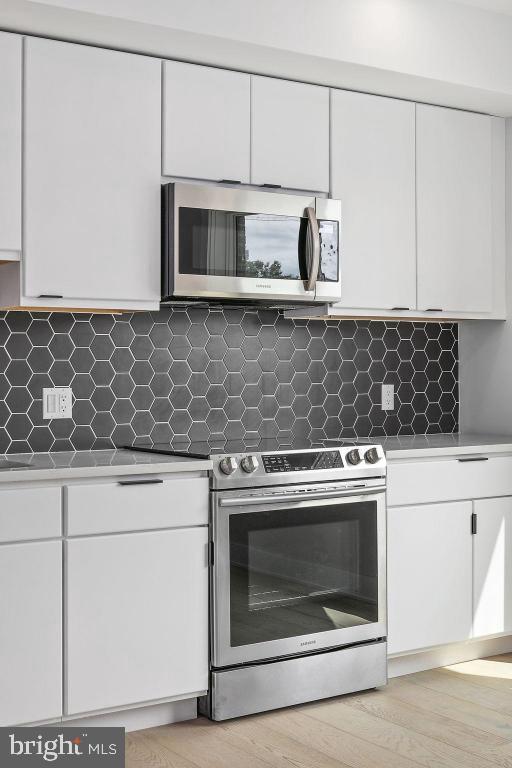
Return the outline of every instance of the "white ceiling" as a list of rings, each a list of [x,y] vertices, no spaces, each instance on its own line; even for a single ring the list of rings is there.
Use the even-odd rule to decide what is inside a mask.
[[[512,15],[512,0],[454,0],[457,2],[461,4],[477,7],[489,11],[503,13]],[[448,0],[452,2],[453,0]]]

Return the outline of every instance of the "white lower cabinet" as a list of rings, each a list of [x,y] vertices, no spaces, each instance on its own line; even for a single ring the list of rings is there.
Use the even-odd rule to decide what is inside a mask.
[[[467,640],[471,637],[472,617],[472,568],[471,501],[390,508],[388,514],[388,650],[392,654]]]
[[[512,497],[479,500],[474,502],[474,511],[477,516],[476,534],[473,538],[474,554],[473,587],[473,602],[474,618],[473,633],[475,637],[493,635],[504,633],[512,633]]]
[[[150,701],[184,697],[206,690],[208,683],[208,573],[207,554],[208,528],[202,527],[70,539],[66,543],[65,565],[67,589],[65,604],[67,670],[65,712],[71,714],[103,710]]]
[[[27,723],[60,718],[62,713],[62,545],[59,540],[33,543],[5,544],[0,547],[0,726]]]

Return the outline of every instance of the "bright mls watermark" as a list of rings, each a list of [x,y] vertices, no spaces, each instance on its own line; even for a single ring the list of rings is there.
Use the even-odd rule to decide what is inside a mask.
[[[79,763],[86,768],[125,768],[125,728],[99,727],[83,728],[75,727],[24,727],[0,728],[0,768],[19,768],[55,765],[61,768]]]

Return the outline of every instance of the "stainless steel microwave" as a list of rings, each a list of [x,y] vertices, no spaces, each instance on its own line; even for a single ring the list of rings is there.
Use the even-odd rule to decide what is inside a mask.
[[[263,302],[267,304],[322,303],[339,301],[341,297],[340,256],[341,202],[336,200],[307,196],[180,183],[171,183],[163,186],[163,302],[175,299],[230,300]]]

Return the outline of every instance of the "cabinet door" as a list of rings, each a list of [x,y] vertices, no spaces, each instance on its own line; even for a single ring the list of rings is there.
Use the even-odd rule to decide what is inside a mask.
[[[69,540],[66,545],[66,620],[67,686],[66,713],[72,714],[192,694],[208,688],[208,602],[207,527],[148,532]]]
[[[387,309],[400,308],[414,309],[416,305],[415,205],[415,105],[409,102],[338,90],[331,92],[331,191],[333,197],[341,199],[343,208],[342,245],[342,300],[339,307]]]
[[[512,498],[483,499],[474,503],[474,510],[477,515],[477,533],[474,537],[473,605],[474,615],[473,633],[475,637],[512,632]]]
[[[471,637],[472,610],[472,570],[471,501],[440,504],[392,508],[388,512],[388,648],[390,653],[404,652],[466,640]]]
[[[425,105],[417,105],[417,247],[418,269],[418,310],[438,309],[461,312],[492,312],[493,266],[491,221],[491,150],[492,126],[491,117]]]
[[[62,711],[62,546],[59,541],[4,545],[0,547],[0,701],[0,725],[22,724],[61,717]]]
[[[22,87],[22,38],[15,35],[0,33],[0,181],[0,260],[7,258],[1,251],[21,251],[21,143],[22,121],[21,113]]]
[[[250,174],[250,75],[220,69],[170,61],[164,62],[163,114],[163,175],[202,179],[221,180],[227,179],[248,183]]]
[[[322,87],[265,77],[253,76],[251,118],[252,129],[251,148],[251,180],[254,185],[271,184],[293,189],[319,191],[329,191],[329,89]]]
[[[26,111],[24,293],[28,297],[59,295],[67,299],[83,299],[125,302],[158,302],[160,295],[160,99],[160,62],[154,59],[90,47],[28,37],[25,49],[25,107]]]

